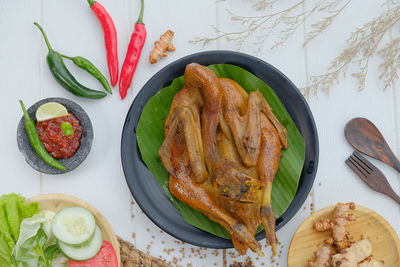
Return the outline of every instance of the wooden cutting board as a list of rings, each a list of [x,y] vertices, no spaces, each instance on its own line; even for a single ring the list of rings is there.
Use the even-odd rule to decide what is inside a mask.
[[[41,206],[42,210],[49,210],[55,212],[57,212],[64,208],[71,206],[79,206],[83,207],[87,209],[95,216],[97,225],[101,228],[103,235],[103,239],[111,243],[113,246],[117,254],[119,267],[120,265],[120,252],[119,243],[110,225],[106,219],[102,216],[100,212],[92,206],[86,202],[77,198],[68,195],[62,194],[45,194],[30,198],[28,201],[33,202],[39,202]]]
[[[356,206],[356,210],[351,212],[357,216],[357,221],[348,223],[346,227],[354,238],[358,238],[362,235],[371,240],[373,247],[373,258],[385,261],[385,266],[391,267],[400,266],[400,240],[394,230],[385,219],[370,209],[360,206]],[[314,258],[314,252],[323,244],[324,240],[331,236],[330,231],[322,232],[315,231],[312,227],[314,222],[320,218],[331,218],[333,210],[335,206],[330,206],[315,213],[306,219],[297,230],[291,242],[288,254],[288,267],[307,267],[308,260]]]

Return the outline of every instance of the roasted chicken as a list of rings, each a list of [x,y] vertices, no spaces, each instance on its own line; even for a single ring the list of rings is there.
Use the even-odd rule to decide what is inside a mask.
[[[185,203],[201,212],[225,228],[231,236],[235,248],[242,254],[249,248],[259,255],[263,255],[260,245],[254,237],[260,224],[263,224],[266,234],[267,242],[272,248],[274,255],[276,251],[275,218],[271,204],[272,184],[278,168],[281,155],[281,148],[288,148],[286,129],[275,116],[262,94],[257,91],[248,94],[235,82],[229,79],[219,78],[209,68],[193,63],[187,66],[184,74],[185,85],[174,97],[165,125],[165,139],[159,152],[163,164],[170,174],[169,187],[172,194]]]

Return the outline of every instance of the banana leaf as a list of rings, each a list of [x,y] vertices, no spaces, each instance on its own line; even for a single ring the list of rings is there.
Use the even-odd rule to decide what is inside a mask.
[[[185,221],[194,226],[205,231],[220,237],[230,239],[230,235],[223,227],[207,218],[206,216],[175,198],[170,192],[168,186],[169,173],[165,170],[159,157],[158,152],[164,139],[164,121],[168,114],[173,97],[184,86],[184,78],[182,76],[173,80],[171,85],[162,89],[152,97],[148,101],[144,108],[139,121],[136,132],[138,145],[143,160],[157,181],[162,187],[168,197],[183,217]],[[304,140],[301,134],[280,100],[271,88],[264,82],[249,72],[237,66],[226,64],[215,64],[208,67],[215,72],[218,77],[230,78],[238,83],[248,92],[259,90],[264,96],[272,108],[274,113],[281,122],[286,127],[288,134],[288,149],[282,151],[282,156],[277,174],[273,184],[272,197],[272,203],[273,209],[277,218],[284,213],[293,199],[296,193],[304,161],[305,153],[305,145]]]

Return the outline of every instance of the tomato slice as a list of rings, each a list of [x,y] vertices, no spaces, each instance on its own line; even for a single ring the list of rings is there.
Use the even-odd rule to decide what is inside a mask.
[[[112,244],[104,240],[99,252],[96,256],[88,260],[84,261],[80,261],[68,260],[68,267],[118,267],[118,261],[117,257],[116,252]]]

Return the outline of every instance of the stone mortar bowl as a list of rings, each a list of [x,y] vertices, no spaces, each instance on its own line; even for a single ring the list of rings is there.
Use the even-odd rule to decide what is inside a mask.
[[[24,156],[27,163],[33,168],[41,173],[53,175],[66,173],[71,171],[78,167],[86,158],[91,148],[93,139],[93,130],[91,120],[81,106],[70,100],[63,98],[47,98],[37,102],[27,110],[31,118],[36,122],[36,118],[35,114],[37,109],[42,105],[49,102],[56,102],[65,106],[67,110],[71,113],[78,119],[83,130],[79,148],[73,156],[67,159],[59,159],[59,162],[63,164],[66,168],[65,171],[57,169],[45,163],[35,152],[29,142],[29,140],[24,128],[24,117],[22,116],[17,129],[17,142],[19,150]]]

